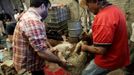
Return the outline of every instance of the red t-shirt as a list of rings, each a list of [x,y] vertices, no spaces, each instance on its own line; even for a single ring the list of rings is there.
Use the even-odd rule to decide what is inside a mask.
[[[125,16],[122,11],[115,6],[113,5],[111,5],[101,10],[96,16],[94,20],[93,27],[92,26],[93,34],[93,39],[94,45],[110,45],[109,49],[107,51],[104,55],[97,55],[96,53],[95,62],[96,64],[101,67],[107,69],[111,70],[124,67],[124,66],[128,65],[130,61],[129,62],[129,58],[130,54],[129,56],[128,41],[126,23]]]

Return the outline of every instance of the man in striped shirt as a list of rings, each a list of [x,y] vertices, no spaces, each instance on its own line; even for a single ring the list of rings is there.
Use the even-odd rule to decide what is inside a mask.
[[[58,63],[60,66],[65,67],[66,67],[66,63],[61,61],[59,58],[52,53],[50,51],[47,46],[46,41],[47,38],[46,33],[45,26],[43,22],[41,20],[47,18],[48,8],[50,4],[49,0],[31,0],[30,3],[30,7],[23,15],[18,22],[15,29],[13,37],[13,56],[14,66],[17,71],[24,69],[31,72],[32,74],[33,75],[44,75],[43,70],[44,64],[44,60],[46,60],[51,62]]]

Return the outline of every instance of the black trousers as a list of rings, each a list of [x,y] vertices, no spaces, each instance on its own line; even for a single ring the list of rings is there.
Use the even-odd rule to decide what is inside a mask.
[[[42,70],[38,71],[32,71],[32,75],[45,75],[44,71]]]
[[[125,75],[134,75],[134,63],[133,63],[129,65],[128,65],[125,70]]]

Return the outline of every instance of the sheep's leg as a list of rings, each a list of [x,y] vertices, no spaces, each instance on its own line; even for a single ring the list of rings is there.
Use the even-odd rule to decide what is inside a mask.
[[[58,56],[62,61],[66,62],[66,61],[62,53],[63,52],[58,52]]]

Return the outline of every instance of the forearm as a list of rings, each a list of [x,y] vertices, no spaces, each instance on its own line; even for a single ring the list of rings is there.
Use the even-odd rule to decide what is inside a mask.
[[[59,63],[57,64],[61,63],[61,60],[55,55],[51,52],[49,51],[51,50],[46,50],[42,52],[38,52],[38,55],[45,59],[45,60],[55,63]]]
[[[93,46],[87,46],[86,51],[88,51],[92,53],[100,54],[104,54],[106,50],[106,48],[100,47],[96,47],[92,45]]]

